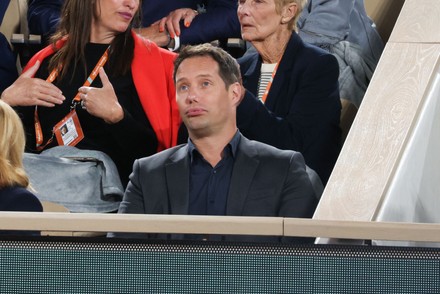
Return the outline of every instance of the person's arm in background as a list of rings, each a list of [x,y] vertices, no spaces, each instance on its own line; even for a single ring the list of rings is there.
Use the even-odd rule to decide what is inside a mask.
[[[30,0],[29,2],[28,13],[27,17],[28,21],[29,32],[30,34],[41,35],[43,40],[47,40],[50,35],[54,33],[59,21],[60,13],[64,0]]]
[[[12,36],[6,36],[2,33],[0,33],[0,56],[2,56],[2,61],[0,64],[0,94],[16,80],[18,76],[16,61],[17,61],[16,54],[12,50],[7,38],[9,38]],[[9,1],[0,1],[0,24],[2,24],[4,17],[9,5]]]
[[[16,57],[11,48],[5,36],[0,33],[0,56],[2,56],[2,61],[0,64],[0,96],[4,90],[10,86],[18,77],[18,73],[16,65]]]
[[[206,12],[197,14],[192,21],[180,23],[180,27],[176,26],[170,27],[169,22],[166,23],[169,31],[173,30],[178,34],[179,29],[181,29],[180,36],[182,44],[192,44],[208,42],[215,40],[241,36],[240,27],[237,15],[237,1],[233,0],[213,0],[208,2],[207,6],[205,7]]]
[[[316,45],[329,45],[334,44],[346,38],[350,30],[350,16],[354,8],[355,0],[312,0],[307,5],[301,14],[297,24],[298,26],[298,32],[300,36],[305,42]]]
[[[160,46],[166,46],[169,40],[165,38],[167,29],[171,37],[177,36],[180,37],[180,44],[195,44],[209,42],[215,40],[241,36],[240,30],[240,26],[236,12],[237,8],[237,1],[233,0],[213,0],[208,2],[205,8],[206,12],[199,13],[190,8],[183,8],[172,11],[169,15],[147,28],[143,29],[142,35],[148,37]],[[152,38],[153,31],[162,33]],[[158,38],[161,37],[160,41]]]

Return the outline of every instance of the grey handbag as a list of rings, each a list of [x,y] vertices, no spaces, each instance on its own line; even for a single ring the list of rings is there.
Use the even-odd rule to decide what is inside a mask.
[[[109,156],[102,152],[91,150],[83,150],[69,146],[58,146],[44,151],[40,154],[25,153],[23,161],[25,169],[30,179],[31,185],[40,201],[49,201],[61,204],[67,208],[72,212],[107,212],[116,211],[123,196],[124,190],[119,177],[116,166]]]

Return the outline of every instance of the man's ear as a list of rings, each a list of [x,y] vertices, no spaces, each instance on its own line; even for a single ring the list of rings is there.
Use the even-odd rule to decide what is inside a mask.
[[[244,96],[244,92],[245,90],[243,86],[240,83],[236,82],[230,85],[230,90],[232,93],[232,102],[233,102],[235,106],[238,106]]]
[[[281,17],[282,15],[281,22],[282,24],[286,24],[287,23],[296,16],[298,9],[298,7],[296,3],[287,3],[282,9]]]

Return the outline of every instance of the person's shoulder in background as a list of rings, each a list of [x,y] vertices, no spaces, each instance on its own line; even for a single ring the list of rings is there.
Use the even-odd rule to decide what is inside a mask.
[[[42,204],[34,194],[25,188],[16,186],[12,187],[7,187],[0,189],[0,211],[26,211],[41,212],[43,211]]]
[[[0,56],[2,56],[2,61],[0,64],[0,94],[15,81],[18,77],[18,73],[16,65],[16,56],[13,52],[5,36],[0,32]]]

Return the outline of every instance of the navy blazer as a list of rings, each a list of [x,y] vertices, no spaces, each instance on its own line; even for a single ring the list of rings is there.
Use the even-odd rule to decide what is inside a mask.
[[[262,60],[257,51],[246,55],[239,59],[244,86],[248,90],[237,110],[237,124],[243,135],[250,139],[260,141],[278,148],[298,151],[302,153],[308,166],[316,171],[325,185],[330,175],[340,151],[341,145],[341,131],[339,126],[341,107],[338,83],[339,68],[336,58],[327,52],[317,47],[304,43],[297,34],[293,33],[282,58],[268,95],[265,104],[256,99],[258,95],[258,86]]]
[[[298,217],[307,218],[312,217],[317,203],[317,199],[306,171],[303,158],[300,153],[291,151],[282,151],[262,143],[249,140],[241,136],[234,164],[227,201],[226,216],[243,216]],[[183,144],[166,150],[160,153],[136,161],[123,200],[120,205],[119,213],[152,214],[188,214],[189,200],[190,162],[187,144]],[[279,238],[248,238],[244,236],[228,236],[224,240],[256,240],[275,241]],[[145,235],[133,234],[115,234],[116,236],[133,237],[145,237]],[[180,235],[171,238],[183,238]]]
[[[142,20],[143,26],[147,26],[167,15],[172,11],[179,8],[190,8],[197,9],[197,4],[201,5],[205,2],[206,13],[201,14],[196,17],[189,28],[183,28],[180,36],[182,44],[191,44],[209,42],[219,39],[233,38],[241,37],[240,26],[236,12],[238,3],[236,0],[210,0],[206,1],[200,0],[167,0],[165,1],[143,1],[142,8]],[[28,11],[28,20],[30,33],[42,35],[46,37],[53,33],[59,20],[61,10],[64,0],[30,0]]]
[[[18,211],[39,212],[43,211],[42,205],[36,196],[25,188],[15,186],[11,187],[0,188],[0,211]],[[0,235],[40,235],[40,232],[30,231],[0,231]]]
[[[21,187],[7,187],[0,189],[0,211],[26,211],[41,212],[43,211],[41,203],[35,195],[26,189]]]

